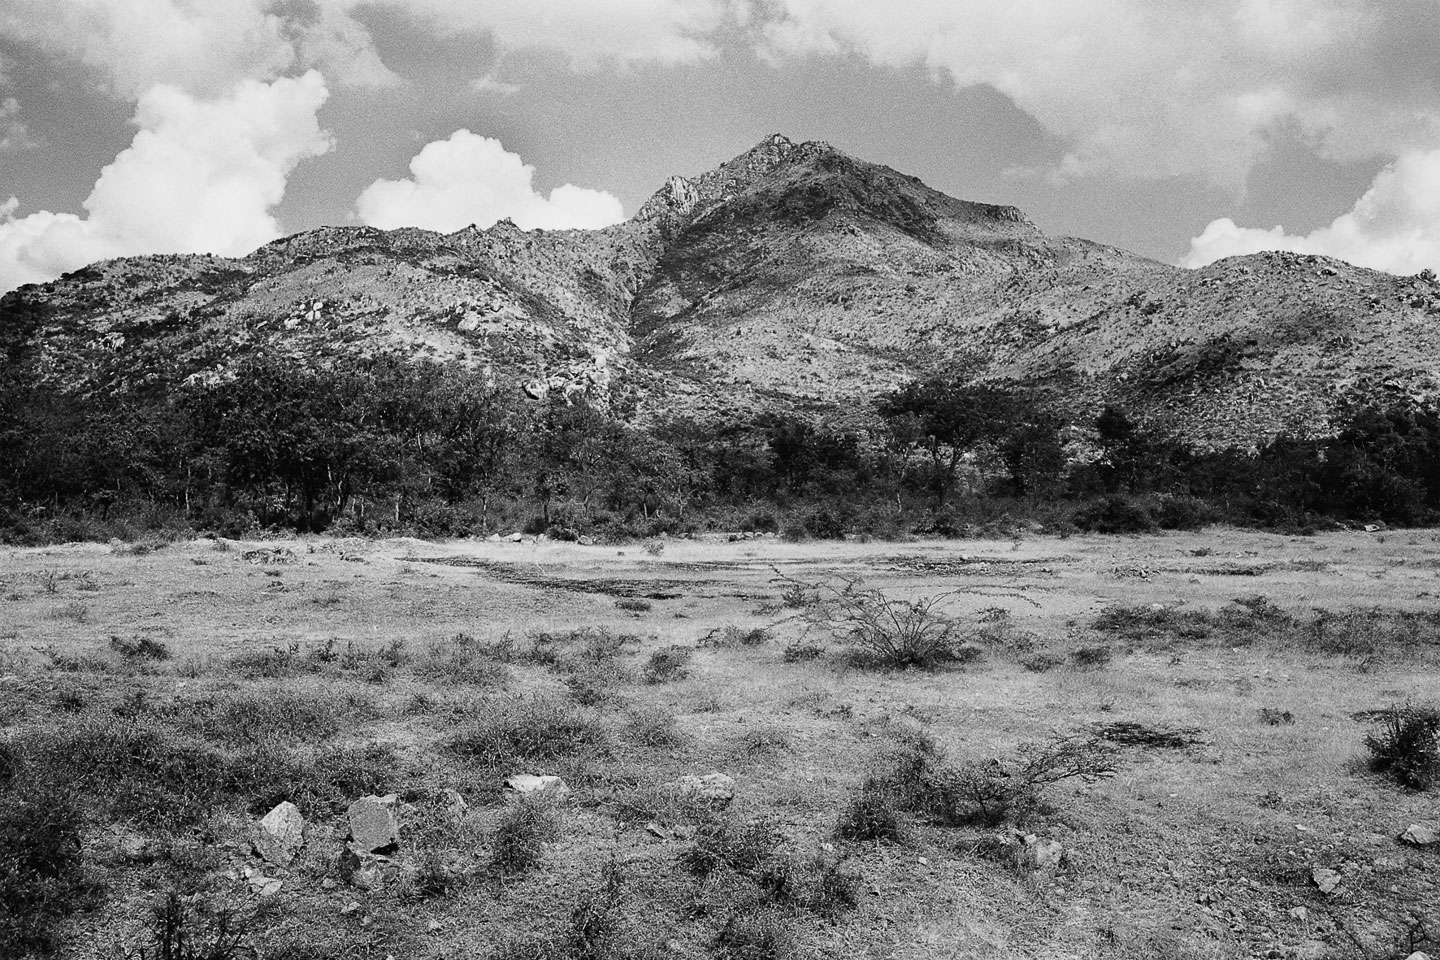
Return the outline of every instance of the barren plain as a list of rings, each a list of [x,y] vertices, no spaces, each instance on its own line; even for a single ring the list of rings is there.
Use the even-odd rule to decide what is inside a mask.
[[[1440,847],[1397,840],[1440,827],[1437,793],[1407,790],[1369,768],[1364,738],[1392,705],[1433,702],[1440,691],[1440,535],[1429,531],[1339,532],[1306,538],[1217,529],[1191,535],[801,545],[769,539],[675,540],[625,546],[307,539],[64,546],[0,551],[0,828],[41,804],[72,804],[80,854],[56,893],[36,900],[29,942],[78,958],[160,957],[160,929],[184,930],[196,957],[665,957],[688,958],[1212,957],[1405,958],[1440,938]],[[919,754],[936,770],[1016,776],[1026,747],[1074,735],[1107,749],[1111,770],[1041,785],[1034,805],[991,823],[896,803],[894,829],[856,821],[857,798]],[[962,654],[931,670],[875,669],[805,618],[807,590],[855,578],[899,601],[933,596],[963,630]],[[399,844],[345,860],[355,802],[368,795],[395,820]],[[305,827],[288,859],[261,855],[259,819],[292,802]],[[519,798],[503,784],[516,773],[561,777],[565,784]]]

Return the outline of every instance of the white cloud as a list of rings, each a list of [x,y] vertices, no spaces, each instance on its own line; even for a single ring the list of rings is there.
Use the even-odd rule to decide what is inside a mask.
[[[1199,237],[1194,238],[1182,265],[1196,268],[1228,256],[1276,250],[1333,256],[1359,265],[1401,274],[1411,274],[1426,268],[1440,271],[1440,150],[1408,153],[1382,171],[1353,209],[1327,226],[1304,235],[1289,235],[1279,226],[1269,230],[1241,227],[1228,218],[1213,221]]]
[[[1057,168],[1070,175],[1101,173],[1156,178],[1179,174],[1199,175],[1240,192],[1249,169],[1265,150],[1264,131],[1282,120],[1293,120],[1332,159],[1347,160],[1440,145],[1440,75],[1433,70],[1434,50],[1440,49],[1440,14],[1433,0],[1212,0],[1008,0],[1004,4],[981,0],[772,0],[770,18],[760,29],[760,49],[771,58],[854,52],[882,65],[922,65],[950,74],[958,84],[991,84],[1072,146]]]
[[[461,129],[446,140],[429,143],[408,164],[413,177],[403,180],[376,180],[357,199],[357,211],[362,222],[385,229],[413,226],[450,233],[471,224],[486,228],[507,216],[523,229],[599,228],[625,219],[621,201],[607,192],[564,185],[543,196],[533,186],[534,169],[496,140]]]
[[[321,4],[300,0],[284,5],[268,0],[6,0],[0,7],[0,35],[78,59],[97,71],[119,96],[135,99],[159,83],[202,96],[223,96],[241,79],[269,80],[300,67],[321,67],[345,83],[369,86],[392,84],[399,81],[379,60],[369,34],[333,0]]]
[[[0,225],[0,290],[53,278],[66,271],[100,259],[132,254],[205,252],[240,256],[281,234],[271,211],[282,199],[288,175],[301,160],[326,152],[332,144],[315,119],[328,94],[322,75],[313,71],[301,77],[264,83],[245,81],[224,99],[200,100],[172,87],[157,87],[141,97],[135,121],[140,128],[131,145],[104,169],[84,205],[87,216],[41,211],[16,220],[14,199],[0,207],[6,214]]]

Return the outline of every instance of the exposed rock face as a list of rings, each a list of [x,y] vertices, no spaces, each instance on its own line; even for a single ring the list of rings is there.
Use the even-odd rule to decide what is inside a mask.
[[[518,774],[505,779],[503,786],[507,794],[516,796],[542,795],[548,798],[562,798],[570,794],[570,788],[561,777],[552,775]]]
[[[917,375],[961,369],[977,377],[1028,382],[1063,395],[1078,421],[1113,401],[1150,426],[1172,429],[1201,446],[1260,443],[1278,433],[1318,434],[1349,392],[1360,389],[1394,397],[1440,395],[1440,283],[1428,272],[1404,279],[1320,257],[1280,253],[1231,258],[1197,271],[1179,269],[1084,240],[1048,237],[1015,208],[953,199],[891,169],[847,156],[824,143],[796,143],[776,134],[706,174],[670,178],[629,222],[597,231],[523,231],[508,221],[445,235],[419,230],[328,227],[273,242],[246,257],[154,256],[101,262],[43,286],[21,288],[0,300],[0,348],[36,379],[92,389],[214,382],[229,376],[234,360],[264,343],[305,356],[399,351],[484,370],[503,388],[650,415],[658,410],[705,420],[744,421],[764,413],[803,410],[841,414]]]
[[[359,853],[389,853],[399,846],[399,828],[391,809],[395,801],[393,797],[366,796],[352,803],[347,811],[348,829],[348,847]]]

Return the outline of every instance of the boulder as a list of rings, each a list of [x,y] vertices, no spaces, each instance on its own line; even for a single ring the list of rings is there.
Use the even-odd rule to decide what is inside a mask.
[[[251,840],[251,844],[256,854],[266,861],[279,866],[287,866],[294,858],[298,849],[304,845],[305,822],[297,807],[292,803],[284,801],[274,807],[260,822]]]
[[[1063,845],[1059,841],[1042,839],[1032,835],[1028,835],[1023,838],[1025,861],[1036,871],[1054,870],[1059,867],[1065,851]]]
[[[505,538],[508,542],[515,543],[519,543],[525,539],[523,533],[519,532],[515,532]]]
[[[497,543],[502,541],[502,537],[497,533],[493,533],[486,538],[486,542]]]
[[[1420,847],[1434,846],[1440,843],[1440,837],[1434,829],[1420,824],[1411,824],[1397,839],[1403,844]]]
[[[390,808],[396,800],[393,796],[381,798],[372,795],[358,799],[350,805],[347,811],[349,847],[357,853],[382,853],[394,851],[399,846],[399,834],[398,825]]]
[[[557,799],[570,795],[570,788],[561,777],[553,775],[515,774],[504,781],[503,788],[507,796],[521,796],[540,795]]]
[[[703,801],[718,809],[728,807],[735,795],[735,781],[729,776],[717,772],[713,772],[702,776],[690,775],[681,778],[672,785],[676,793],[682,797]]]

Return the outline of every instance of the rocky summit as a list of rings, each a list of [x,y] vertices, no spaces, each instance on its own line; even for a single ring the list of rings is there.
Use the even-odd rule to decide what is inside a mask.
[[[1429,398],[1440,390],[1440,286],[1431,274],[1397,277],[1321,257],[1274,253],[1232,258],[1193,272],[1085,240],[1048,237],[1016,208],[954,199],[887,167],[856,159],[822,142],[795,143],[777,134],[706,174],[672,178],[627,222],[598,231],[523,231],[508,221],[445,235],[416,229],[323,228],[272,242],[246,257],[150,256],[98,262],[43,286],[25,286],[0,299],[0,338],[10,359],[47,381],[90,391],[225,378],[236,360],[265,345],[313,358],[387,351],[489,371],[499,385],[538,400],[557,392],[644,422],[671,416],[742,423],[766,412],[864,418],[871,398],[916,377],[943,374],[1026,384],[1063,399],[1077,417],[1116,402],[1140,420],[1204,448],[1255,444],[1281,433],[1322,435],[1337,407],[1353,396]]]

